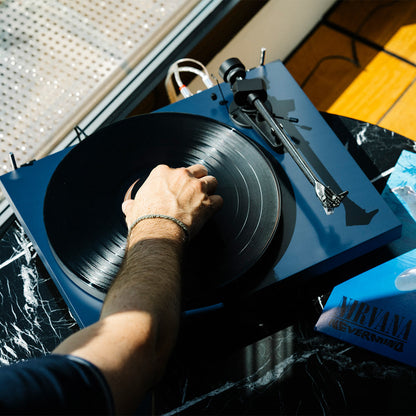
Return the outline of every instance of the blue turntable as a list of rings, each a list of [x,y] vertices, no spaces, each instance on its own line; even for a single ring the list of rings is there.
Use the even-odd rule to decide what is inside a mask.
[[[114,194],[118,207],[127,183],[149,169],[151,163],[201,162],[212,168],[216,176],[224,177],[225,191],[241,202],[238,209],[257,210],[261,205],[261,214],[249,231],[242,213],[237,230],[226,231],[235,241],[243,230],[246,238],[238,245],[238,264],[245,264],[243,268],[225,267],[225,283],[209,288],[217,294],[215,301],[226,302],[234,292],[226,289],[242,276],[251,283],[239,286],[239,296],[248,296],[277,287],[282,281],[295,280],[299,285],[384,245],[400,236],[401,225],[387,205],[281,62],[277,61],[248,71],[243,76],[235,75],[233,64],[226,68],[224,76],[231,83],[215,87],[161,109],[156,113],[122,121],[98,131],[76,146],[14,170],[0,178],[2,188],[17,216],[77,322],[82,328],[98,319],[105,292],[94,281],[94,262],[82,278],[55,246],[45,224],[44,205],[48,193],[54,195],[52,186],[63,166],[73,166],[73,172],[82,172],[89,159],[90,148],[99,148],[98,178],[108,165],[110,158],[120,154],[111,150],[129,148],[128,153],[137,152],[138,172],[123,173],[121,189]],[[264,104],[276,124],[275,130],[267,125],[267,115],[238,110],[238,102],[243,95],[243,102],[254,91],[260,91],[262,85],[266,85],[267,95]],[[52,209],[46,209],[48,217],[54,217],[55,235],[75,229],[59,210],[59,201]],[[82,257],[87,234],[83,234],[86,227],[79,227],[79,246],[76,238],[67,239],[72,252]],[[123,223],[118,217],[114,220],[120,252],[113,255],[122,258]],[[236,210],[233,203],[218,221],[224,226]],[[245,182],[254,184],[256,191],[250,191],[246,199],[242,198],[241,188]],[[227,239],[220,250],[235,256],[234,245]],[[171,132],[173,139],[168,145],[158,138],[152,141],[152,134],[164,137]],[[84,152],[85,165],[67,162]],[[134,142],[118,140],[117,131],[121,138],[134,134]],[[108,177],[118,177],[119,168],[112,168]],[[240,79],[253,80],[247,89]],[[200,306],[191,299],[189,308]],[[71,174],[62,183],[71,182]],[[252,126],[253,118],[260,123]],[[77,205],[89,202],[81,199]],[[262,156],[256,163],[257,152]],[[92,237],[94,248],[98,241]],[[290,142],[280,146],[286,138]],[[75,203],[73,211],[79,211]],[[110,280],[114,271],[109,271]],[[160,119],[165,125],[162,130]]]

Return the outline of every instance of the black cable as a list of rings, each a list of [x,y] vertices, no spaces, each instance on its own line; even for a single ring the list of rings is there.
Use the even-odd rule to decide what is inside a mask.
[[[378,5],[367,14],[358,27],[355,32],[346,29],[341,26],[326,19],[323,22],[324,25],[351,38],[351,51],[352,57],[348,57],[343,55],[331,55],[321,58],[315,65],[308,75],[301,84],[301,87],[304,88],[311,78],[319,68],[324,61],[336,59],[344,60],[354,65],[359,69],[361,66],[356,47],[356,42],[358,41],[378,51],[384,52],[406,63],[416,67],[416,64],[394,53],[387,50],[382,46],[365,38],[359,34],[371,18],[382,8],[391,6],[398,1],[394,0],[384,4]]]

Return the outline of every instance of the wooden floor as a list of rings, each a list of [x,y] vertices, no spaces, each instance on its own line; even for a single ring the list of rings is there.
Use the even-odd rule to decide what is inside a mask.
[[[342,115],[370,122],[416,140],[416,0],[342,0],[332,9],[315,30],[285,63],[289,70],[314,104],[319,110]]]

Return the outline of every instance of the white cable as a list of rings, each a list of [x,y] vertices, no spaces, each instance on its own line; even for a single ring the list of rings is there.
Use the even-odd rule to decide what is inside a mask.
[[[211,88],[213,84],[207,69],[203,64],[196,60],[191,58],[183,58],[173,63],[169,68],[168,73],[165,80],[165,87],[168,93],[169,97],[172,102],[176,101],[176,95],[175,91],[173,87],[171,77],[172,79],[172,74],[181,94],[186,98],[187,98],[193,95],[187,86],[181,81],[180,73],[185,72],[189,72],[193,73],[201,78],[203,83],[207,88]],[[185,63],[192,63],[200,67],[201,69],[196,68],[192,66],[178,66]]]

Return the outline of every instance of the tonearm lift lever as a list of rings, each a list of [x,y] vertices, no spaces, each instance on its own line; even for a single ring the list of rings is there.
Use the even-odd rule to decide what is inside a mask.
[[[264,80],[260,78],[246,79],[246,71],[244,66],[238,58],[232,58],[227,60],[220,66],[219,71],[221,77],[231,85],[234,97],[234,101],[230,108],[230,112],[237,123],[253,128],[266,139],[269,144],[276,149],[283,147],[291,156],[309,181],[314,187],[317,196],[321,202],[326,214],[329,215],[333,213],[335,208],[339,206],[344,198],[348,194],[348,190],[337,194],[321,182],[295,147],[289,135],[286,131],[281,123],[276,121],[271,111],[265,106],[269,106]],[[265,129],[264,122],[267,126]]]

